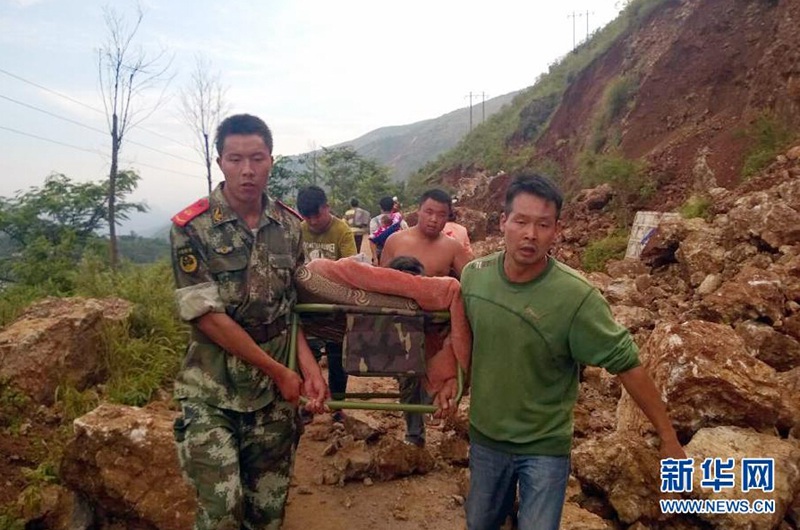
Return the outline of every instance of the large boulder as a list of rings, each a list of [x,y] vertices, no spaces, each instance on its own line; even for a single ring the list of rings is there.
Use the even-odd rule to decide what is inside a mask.
[[[643,328],[653,328],[655,316],[651,311],[642,307],[625,305],[612,305],[611,309],[614,316],[615,320],[625,327],[633,333]]]
[[[644,263],[651,267],[658,267],[668,264],[677,262],[676,251],[689,234],[696,231],[707,229],[707,223],[701,219],[686,219],[676,216],[665,216],[651,234],[641,251],[640,258]]]
[[[31,306],[15,321],[0,331],[0,379],[6,379],[36,402],[47,405],[52,404],[59,386],[68,385],[81,390],[103,381],[105,376],[103,359],[104,349],[103,333],[107,326],[119,325],[130,317],[133,305],[129,302],[118,298],[101,299],[83,298],[47,298]]]
[[[736,331],[743,339],[747,349],[751,354],[780,372],[790,370],[800,365],[800,342],[775,330],[772,326],[756,321],[747,321],[739,324],[735,327]]]
[[[746,195],[737,200],[732,209],[728,212],[729,226],[729,237],[744,240],[754,238],[764,245],[775,250],[784,245],[791,245],[800,242],[800,213],[781,199],[768,192],[757,192]],[[787,189],[784,193],[788,194],[792,192]]]
[[[109,520],[124,521],[127,528],[157,528],[161,530],[189,530],[194,522],[195,498],[192,488],[184,481],[179,465],[173,435],[172,424],[178,413],[163,409],[153,409],[104,404],[74,421],[75,436],[66,447],[60,473],[63,482],[70,488],[81,493],[93,504],[98,515]]]
[[[712,524],[714,528],[729,530],[769,530],[778,527],[800,491],[800,445],[773,436],[735,427],[716,427],[700,430],[686,447],[687,456],[694,459],[694,468],[692,492],[684,495],[694,498],[719,500],[732,499],[745,499],[751,502],[757,499],[770,499],[775,501],[775,513],[750,514],[746,516],[739,514],[697,514],[701,518]],[[758,489],[743,492],[741,478],[741,462],[743,458],[774,458],[774,490],[769,492]],[[707,458],[734,459],[734,487],[724,488],[717,492],[710,488],[701,486],[703,475],[700,464]]]
[[[642,437],[630,437],[627,433],[615,433],[609,437],[586,441],[572,451],[572,473],[586,486],[601,491],[622,522],[629,524],[641,519],[649,521],[665,520],[669,517],[662,514],[658,503],[660,483],[658,474],[660,469],[658,449],[648,445]]]
[[[573,201],[573,205],[583,207],[587,210],[601,210],[607,205],[614,196],[614,192],[610,184],[604,183],[594,188],[584,189],[580,191]]]
[[[795,408],[782,393],[774,370],[748,353],[743,341],[730,326],[695,320],[678,324],[662,323],[658,324],[641,350],[644,368],[649,372],[667,405],[669,415],[680,436],[686,440],[700,428],[722,425],[735,425],[773,431],[776,427],[788,428],[799,419],[793,417]],[[652,427],[628,394],[624,392],[618,407],[618,431],[650,432]]]
[[[703,299],[700,305],[702,316],[709,320],[733,324],[746,320],[764,320],[774,323],[780,322],[784,315],[786,302],[783,290],[783,283],[781,277],[773,271],[747,266],[734,278],[724,283],[715,291]]]
[[[649,268],[638,259],[632,258],[626,258],[624,259],[607,261],[606,268],[608,275],[615,279],[624,276],[635,278],[639,276],[650,272]]]
[[[707,275],[721,273],[724,268],[725,249],[720,245],[719,237],[715,230],[700,219],[692,219],[692,224],[686,223],[692,228],[680,244],[675,255],[684,273],[684,277],[694,286],[699,285]]]

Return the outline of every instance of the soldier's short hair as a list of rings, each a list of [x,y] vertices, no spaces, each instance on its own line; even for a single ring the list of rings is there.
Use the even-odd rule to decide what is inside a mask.
[[[325,191],[317,185],[311,185],[299,190],[297,198],[297,208],[301,215],[305,217],[309,217],[318,214],[321,207],[327,204],[327,197]]]
[[[226,117],[219,125],[216,132],[215,145],[218,153],[221,157],[224,146],[225,139],[231,135],[257,135],[261,137],[269,151],[271,155],[273,151],[273,140],[271,131],[265,122],[261,119],[255,116],[248,114],[240,114]]]

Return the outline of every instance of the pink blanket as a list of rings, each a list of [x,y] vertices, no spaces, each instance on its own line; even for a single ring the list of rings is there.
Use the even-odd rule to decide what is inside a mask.
[[[426,389],[431,395],[438,391],[446,380],[456,376],[458,366],[461,366],[465,374],[469,374],[472,336],[461,296],[459,280],[448,277],[422,277],[391,269],[378,267],[348,259],[333,261],[320,259],[313,261],[306,265],[308,269],[337,283],[362,290],[400,296],[414,299],[423,310],[430,311],[449,310],[451,325],[449,334],[438,351],[428,358]]]

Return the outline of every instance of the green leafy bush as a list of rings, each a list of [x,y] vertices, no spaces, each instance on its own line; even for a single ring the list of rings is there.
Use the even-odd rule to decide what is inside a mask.
[[[612,147],[617,147],[620,140],[620,135],[618,127],[614,126],[614,122],[627,108],[638,88],[638,81],[630,76],[619,76],[609,83],[604,92],[601,107],[593,119],[591,136],[589,141],[590,149],[596,153],[600,151],[604,146],[610,143]]]
[[[12,432],[16,431],[23,419],[25,411],[29,404],[29,398],[11,385],[10,381],[4,379],[0,379],[0,428],[9,428]]]
[[[604,271],[607,261],[614,259],[620,259],[624,258],[628,243],[628,237],[626,233],[619,231],[602,239],[590,242],[585,249],[581,258],[582,268],[585,272],[589,272]]]
[[[615,153],[605,154],[597,154],[585,150],[579,158],[579,168],[584,185],[595,186],[604,183],[610,184],[616,193],[614,200],[618,208],[623,208],[632,203],[649,198],[655,191],[655,183],[647,174],[647,167],[642,161],[628,159]]]
[[[742,169],[742,177],[747,178],[752,177],[768,166],[784,148],[788,146],[793,137],[790,127],[785,123],[772,114],[763,114],[743,133],[750,141],[750,146],[746,154]]]
[[[702,218],[709,221],[712,215],[710,209],[712,202],[710,198],[702,196],[692,195],[678,210],[678,211],[682,217],[687,219],[694,218]]]
[[[110,328],[104,334],[106,346],[106,361],[109,378],[106,385],[107,398],[114,402],[140,406],[150,401],[155,391],[171,381],[178,369],[188,340],[188,329],[176,316],[174,302],[174,286],[170,264],[165,261],[146,266],[129,265],[114,273],[96,260],[87,259],[81,265],[82,273],[76,287],[76,294],[95,297],[119,297],[134,303],[133,313],[127,324]]]
[[[17,516],[17,515],[10,507],[0,507],[0,530],[25,530],[25,521]]]

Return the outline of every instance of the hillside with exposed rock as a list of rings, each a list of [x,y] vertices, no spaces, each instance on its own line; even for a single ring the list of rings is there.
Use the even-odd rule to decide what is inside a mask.
[[[567,78],[556,105],[547,104],[544,97],[533,97],[524,108],[510,108],[494,117],[517,124],[502,137],[487,143],[480,128],[464,140],[463,154],[447,160],[426,178],[456,188],[460,180],[481,173],[511,172],[524,167],[542,169],[560,180],[571,194],[604,175],[597,167],[610,157],[641,162],[642,184],[649,188],[639,204],[663,211],[673,210],[686,200],[700,180],[702,185],[732,188],[767,162],[796,135],[800,121],[800,35],[796,30],[800,15],[800,3],[790,0],[653,0],[645,2],[631,2],[623,15],[593,39],[607,38],[611,26],[625,22],[628,27],[600,50],[595,42],[586,44],[551,69],[551,76]],[[591,51],[592,60],[585,68],[560,71]],[[506,153],[500,159],[483,154],[492,150]],[[538,128],[530,124],[530,116],[538,116]],[[519,96],[538,93],[536,85]],[[540,83],[555,83],[544,75]]]

